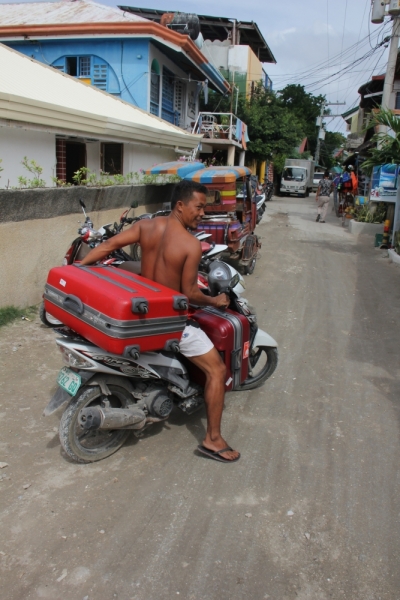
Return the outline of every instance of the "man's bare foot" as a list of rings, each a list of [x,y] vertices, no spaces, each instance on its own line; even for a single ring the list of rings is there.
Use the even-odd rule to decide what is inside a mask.
[[[228,461],[237,460],[240,456],[240,452],[233,450],[225,450],[223,449],[230,448],[228,443],[221,437],[217,440],[213,440],[207,435],[203,442],[203,447],[213,452],[218,452],[220,456],[224,459]],[[224,450],[222,453],[221,450]]]

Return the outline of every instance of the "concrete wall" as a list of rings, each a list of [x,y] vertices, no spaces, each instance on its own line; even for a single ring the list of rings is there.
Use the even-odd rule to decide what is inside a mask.
[[[133,200],[138,200],[140,207],[130,214],[140,215],[144,212],[154,212],[159,209],[164,201],[169,201],[173,185],[165,186],[143,186],[139,187],[125,186],[109,188],[78,188],[43,190],[0,190],[0,306],[12,305],[26,307],[40,302],[49,269],[60,264],[71,241],[76,238],[79,225],[84,219],[79,207],[78,198],[82,197],[96,228],[107,223],[117,221],[125,208],[129,207]]]
[[[123,174],[126,174],[130,172],[137,172],[141,169],[147,169],[157,164],[173,161],[177,160],[178,156],[173,149],[161,148],[156,148],[141,146],[134,144],[124,144]]]
[[[31,180],[34,176],[23,167],[21,163],[25,155],[30,160],[34,160],[44,169],[41,178],[46,181],[46,187],[56,187],[51,178],[56,176],[56,147],[55,134],[11,125],[5,126],[0,126],[0,164],[3,169],[0,173],[0,188],[13,187],[21,187],[17,179],[21,175]],[[123,150],[123,174],[142,169],[146,170],[156,164],[177,160],[177,155],[173,148],[161,148],[130,143],[125,143]],[[93,172],[99,174],[101,169],[100,153],[101,141],[89,142],[82,138],[74,138],[74,141],[86,142],[87,167]]]
[[[93,172],[100,174],[101,167],[100,156],[100,152],[101,142],[92,142],[90,143],[86,143],[86,153],[87,167]]]
[[[217,40],[213,41],[209,40],[204,41],[203,51],[204,55],[219,69],[228,70],[228,57],[230,45],[230,41],[228,40],[223,41]]]
[[[262,64],[257,57],[250,47],[248,49],[248,56],[247,79],[247,95],[249,96],[251,93],[251,86],[252,82],[257,83],[264,80]]]
[[[230,71],[235,71],[239,73],[247,73],[248,65],[248,55],[250,48],[247,46],[235,45],[237,46],[230,46],[228,56],[228,67]]]
[[[206,40],[204,46],[204,52],[205,56],[211,59],[213,64],[217,66],[225,78],[239,87],[240,93],[249,96],[252,82],[264,81],[264,76],[262,64],[249,46],[241,45],[231,46],[229,39],[222,42],[218,40],[214,41]]]
[[[47,182],[49,186],[53,185],[51,178],[56,175],[56,153],[55,134],[46,132],[34,131],[20,127],[0,127],[0,159],[2,159],[1,165],[4,170],[0,174],[0,187],[13,186],[19,186],[18,177],[23,176],[31,179],[35,176],[28,172],[21,163],[25,156],[30,160],[35,160],[44,170],[41,178]]]

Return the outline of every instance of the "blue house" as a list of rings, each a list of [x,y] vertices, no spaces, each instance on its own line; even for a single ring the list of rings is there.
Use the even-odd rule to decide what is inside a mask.
[[[209,87],[223,94],[230,91],[229,85],[218,70],[207,59],[201,50],[201,42],[167,27],[119,9],[95,3],[88,0],[0,5],[0,41],[27,56],[79,79],[186,130],[191,130],[198,114],[198,101],[200,89]]]

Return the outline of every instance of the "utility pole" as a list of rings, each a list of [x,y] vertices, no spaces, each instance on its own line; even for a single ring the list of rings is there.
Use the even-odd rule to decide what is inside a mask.
[[[383,22],[385,17],[390,16],[393,21],[389,52],[384,83],[381,105],[381,110],[387,110],[391,108],[390,103],[395,73],[398,51],[400,32],[400,4],[399,0],[372,0],[372,6],[371,21],[376,24]],[[379,133],[385,133],[388,129],[384,126],[379,126]]]
[[[345,102],[324,102],[321,107],[321,111],[319,117],[318,116],[316,122],[318,129],[318,134],[316,150],[314,159],[316,166],[318,163],[320,155],[321,141],[325,136],[325,132],[322,128],[322,121],[324,116],[332,116],[330,115],[324,115],[326,106],[341,105],[345,105]]]
[[[391,96],[393,89],[394,78],[395,74],[398,51],[400,31],[400,17],[393,17],[392,33],[389,52],[388,60],[385,77],[381,105],[381,110],[387,110],[391,108],[390,103]],[[387,133],[388,129],[385,125],[379,125],[379,133]],[[378,148],[381,148],[381,139],[378,143]]]

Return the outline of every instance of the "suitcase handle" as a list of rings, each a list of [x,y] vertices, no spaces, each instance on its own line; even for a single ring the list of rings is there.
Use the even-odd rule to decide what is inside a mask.
[[[133,298],[132,300],[132,304],[131,309],[133,313],[146,314],[147,314],[149,309],[148,304],[148,300],[145,298]]]
[[[240,347],[239,349],[233,350],[231,353],[231,370],[234,371],[241,369],[242,359],[242,352]]]
[[[84,311],[84,306],[81,300],[77,297],[73,295],[68,295],[63,299],[62,303],[65,308],[70,311],[81,315]]]

